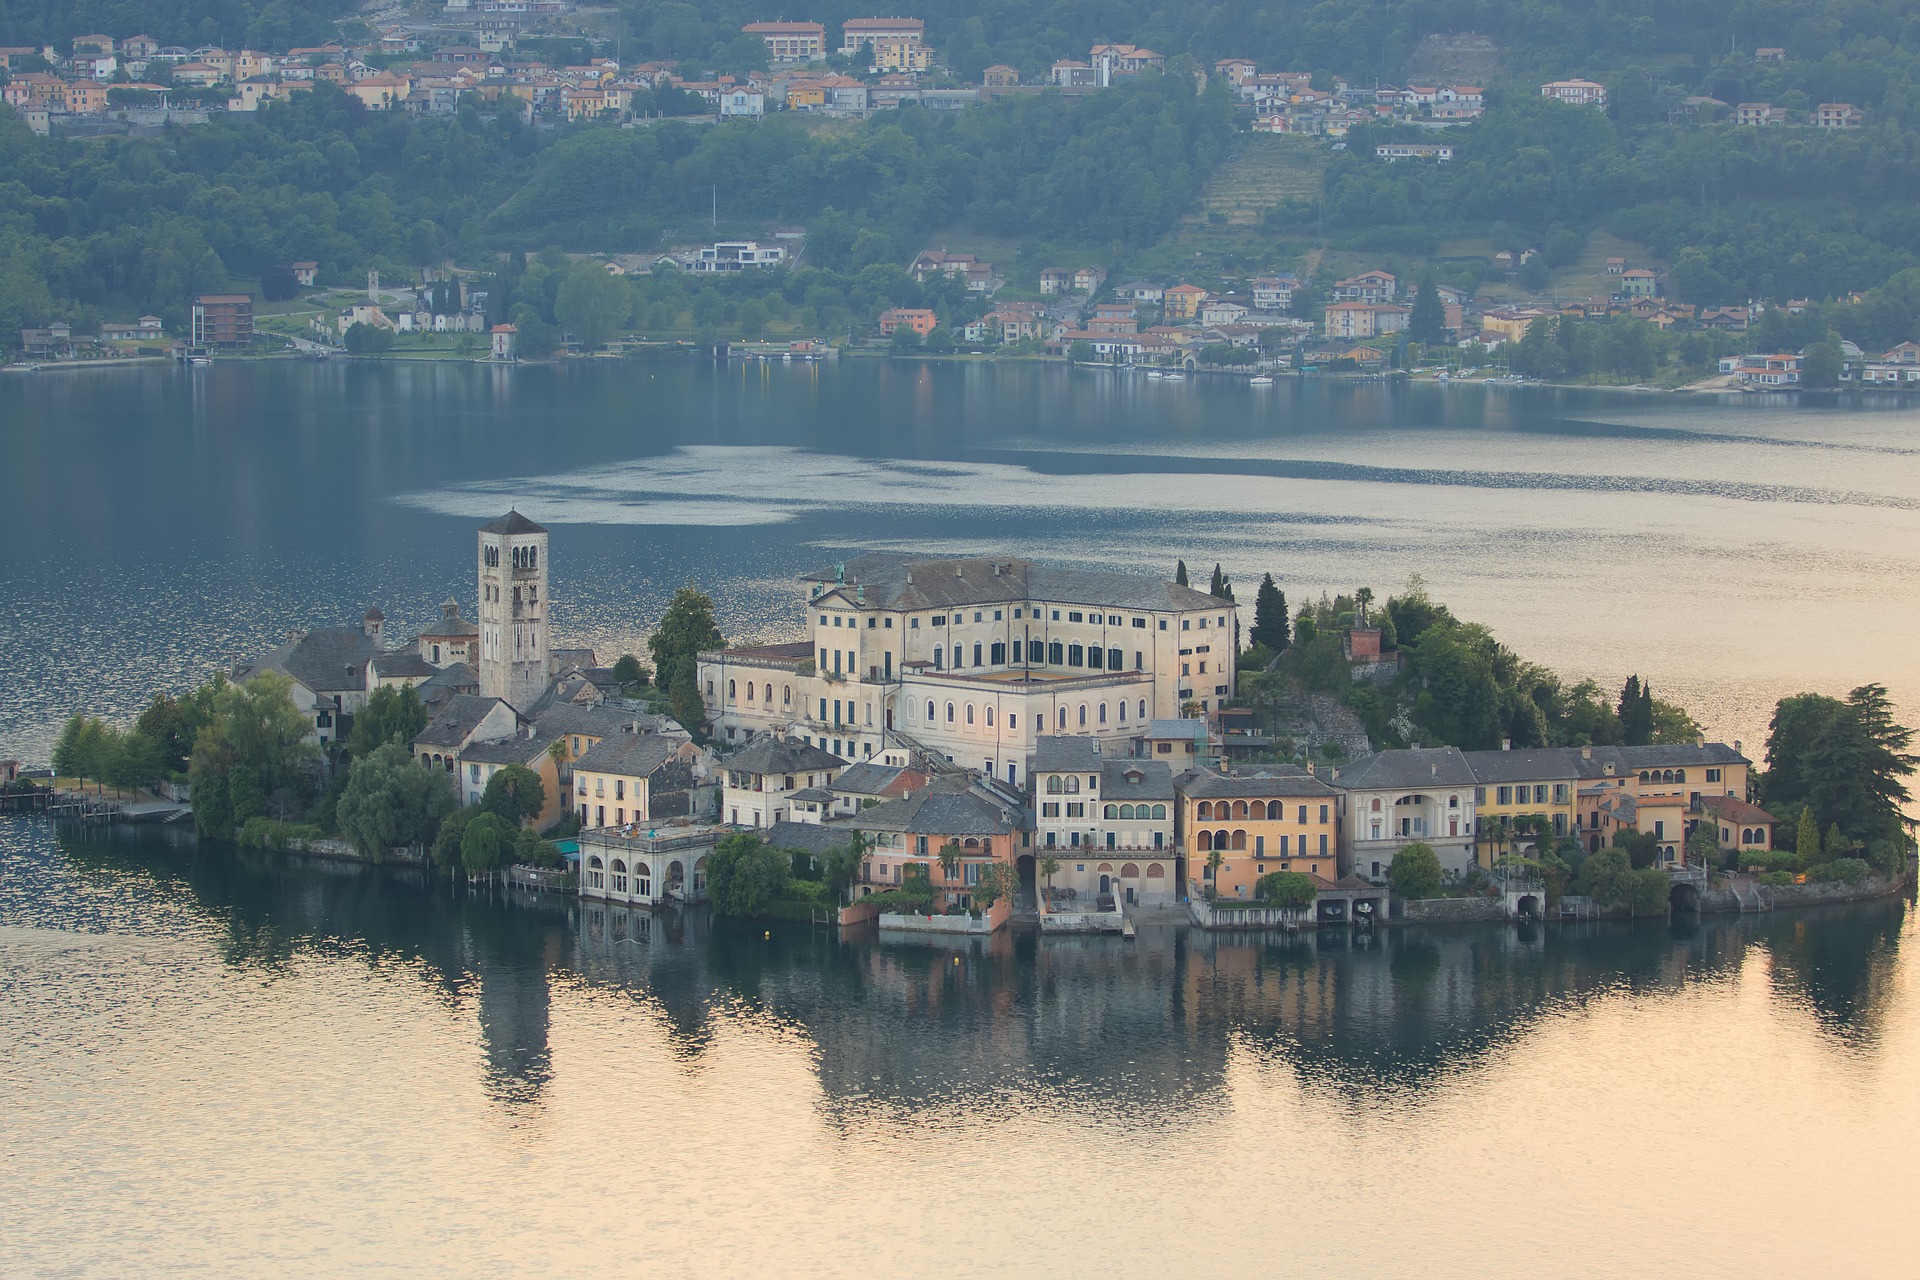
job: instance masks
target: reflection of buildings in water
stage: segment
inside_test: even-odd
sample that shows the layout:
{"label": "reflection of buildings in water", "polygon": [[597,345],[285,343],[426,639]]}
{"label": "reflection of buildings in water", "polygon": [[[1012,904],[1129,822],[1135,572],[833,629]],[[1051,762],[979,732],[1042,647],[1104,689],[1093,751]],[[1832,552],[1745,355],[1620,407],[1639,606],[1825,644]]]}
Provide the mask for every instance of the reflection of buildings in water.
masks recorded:
{"label": "reflection of buildings in water", "polygon": [[584,909],[577,966],[584,980],[643,991],[697,1052],[717,1002],[737,997],[805,1031],[815,1046],[825,1105],[836,1118],[871,1117],[875,1107],[1044,1106],[1071,1116],[1176,1117],[1221,1095],[1231,1051],[1238,1046],[1299,1073],[1306,1085],[1395,1094],[1471,1069],[1558,1007],[1609,993],[1662,991],[1731,972],[1764,922],[1731,918],[1691,924],[1466,927],[1357,934],[1341,929],[1298,935],[1222,935],[1149,924],[1132,940],[999,933],[984,939],[838,939],[829,931],[692,918],[683,937],[665,937],[662,917]]}
{"label": "reflection of buildings in water", "polygon": [[478,1024],[487,1065],[485,1088],[494,1100],[521,1104],[534,1102],[551,1079],[549,967],[558,958],[550,947],[535,955],[506,955],[477,947],[474,959],[479,982],[477,1002]]}

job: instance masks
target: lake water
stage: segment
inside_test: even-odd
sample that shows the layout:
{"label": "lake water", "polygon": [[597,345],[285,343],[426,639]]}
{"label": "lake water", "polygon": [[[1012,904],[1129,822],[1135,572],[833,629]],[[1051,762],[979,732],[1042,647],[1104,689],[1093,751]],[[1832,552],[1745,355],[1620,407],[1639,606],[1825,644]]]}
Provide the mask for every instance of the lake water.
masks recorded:
{"label": "lake water", "polygon": [[794,575],[864,546],[1011,554],[1168,571],[1181,556],[1201,576],[1222,561],[1247,601],[1267,570],[1294,601],[1370,583],[1383,597],[1420,573],[1433,593],[1531,659],[1614,686],[1634,671],[1756,755],[1773,702],[1785,693],[1886,682],[1911,717],[1920,712],[1920,669],[1910,650],[1920,611],[1920,411],[1904,400],[1685,397],[1474,386],[1179,381],[1049,367],[851,361],[825,366],[594,363],[547,367],[337,362],[0,375],[0,754],[44,761],[59,721],[74,709],[127,716],[157,688],[189,686],[214,666],[271,646],[289,627],[349,624],[378,602],[396,635],[433,618],[450,594],[473,611],[473,527],[513,504],[551,527],[555,638],[592,645],[607,658],[641,647],[672,589],[692,578],[713,593],[729,640],[778,637],[793,622]]}
{"label": "lake water", "polygon": [[556,901],[507,903],[408,873],[216,851],[156,829],[56,836],[45,822],[0,818],[0,1153],[0,1273],[11,1276],[1040,1275],[1780,1276],[1913,1274],[1908,1218],[1920,1180],[1920,1002],[1906,902],[1674,923],[1450,928],[1299,940],[1202,936],[1151,923],[1136,940],[1015,937],[951,946],[623,913]]}
{"label": "lake water", "polygon": [[[236,855],[155,830],[58,837],[45,823],[0,819],[0,1275],[1277,1274],[1708,1276],[1907,1273],[1920,1118],[1920,1007],[1905,902],[1699,923],[1435,930],[1310,942],[1211,938],[1150,924],[1138,938],[932,946],[487,898],[397,872]],[[556,636],[614,654],[639,647],[673,587],[693,578],[715,594],[729,639],[775,636],[791,617],[792,574],[866,545],[1012,553],[1115,566],[1227,565],[1246,599],[1268,569],[1293,598],[1423,576],[1433,592],[1534,660],[1615,683],[1632,670],[1752,751],[1780,694],[1881,680],[1919,708],[1920,471],[1914,409],[1752,398],[1738,403],[1497,388],[1151,382],[1054,368],[899,364],[729,368],[595,363],[554,368],[289,363],[0,377],[0,754],[42,760],[71,709],[117,716],[299,626],[346,624],[376,601],[403,635],[453,594],[471,611],[473,526],[514,503],[552,528]]]}

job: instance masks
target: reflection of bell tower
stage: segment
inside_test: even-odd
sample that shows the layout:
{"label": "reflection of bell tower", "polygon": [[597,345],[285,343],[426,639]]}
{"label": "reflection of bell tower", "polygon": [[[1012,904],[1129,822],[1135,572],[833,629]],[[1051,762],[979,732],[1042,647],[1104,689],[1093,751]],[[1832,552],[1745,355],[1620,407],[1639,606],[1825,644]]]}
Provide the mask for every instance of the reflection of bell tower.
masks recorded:
{"label": "reflection of bell tower", "polygon": [[545,691],[548,677],[547,584],[548,531],[517,512],[512,512],[482,527],[479,533],[478,667],[481,695],[499,697],[524,713]]}

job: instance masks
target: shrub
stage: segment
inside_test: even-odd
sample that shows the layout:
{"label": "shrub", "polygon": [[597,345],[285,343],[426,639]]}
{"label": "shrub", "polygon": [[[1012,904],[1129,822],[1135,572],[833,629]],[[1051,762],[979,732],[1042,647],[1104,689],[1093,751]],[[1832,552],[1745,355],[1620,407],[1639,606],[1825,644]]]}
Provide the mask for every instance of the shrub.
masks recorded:
{"label": "shrub", "polygon": [[1388,877],[1393,893],[1404,899],[1417,899],[1437,896],[1441,888],[1442,868],[1436,853],[1428,844],[1416,842],[1407,845],[1396,853],[1389,867]]}
{"label": "shrub", "polygon": [[1630,873],[1625,888],[1625,903],[1634,916],[1651,916],[1665,913],[1668,909],[1672,883],[1666,873],[1654,868],[1644,868]]}
{"label": "shrub", "polygon": [[1838,882],[1851,885],[1864,882],[1872,872],[1870,866],[1862,859],[1847,857],[1820,864],[1810,869],[1807,873],[1809,880],[1817,882]]}
{"label": "shrub", "polygon": [[1303,908],[1313,905],[1317,898],[1317,890],[1312,879],[1303,873],[1282,871],[1269,873],[1258,880],[1255,887],[1255,896],[1258,901],[1268,905],[1291,908]]}
{"label": "shrub", "polygon": [[1777,887],[1795,884],[1795,873],[1783,870],[1767,872],[1760,877],[1760,884]]}

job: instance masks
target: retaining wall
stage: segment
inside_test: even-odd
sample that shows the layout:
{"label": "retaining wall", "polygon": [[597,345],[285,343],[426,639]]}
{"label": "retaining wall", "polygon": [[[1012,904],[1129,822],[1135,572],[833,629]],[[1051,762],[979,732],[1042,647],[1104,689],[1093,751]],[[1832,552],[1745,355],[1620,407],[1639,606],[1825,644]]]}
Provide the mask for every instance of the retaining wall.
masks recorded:
{"label": "retaining wall", "polygon": [[1501,922],[1508,918],[1504,902],[1499,898],[1472,897],[1407,900],[1394,899],[1392,921],[1405,924],[1439,924]]}

